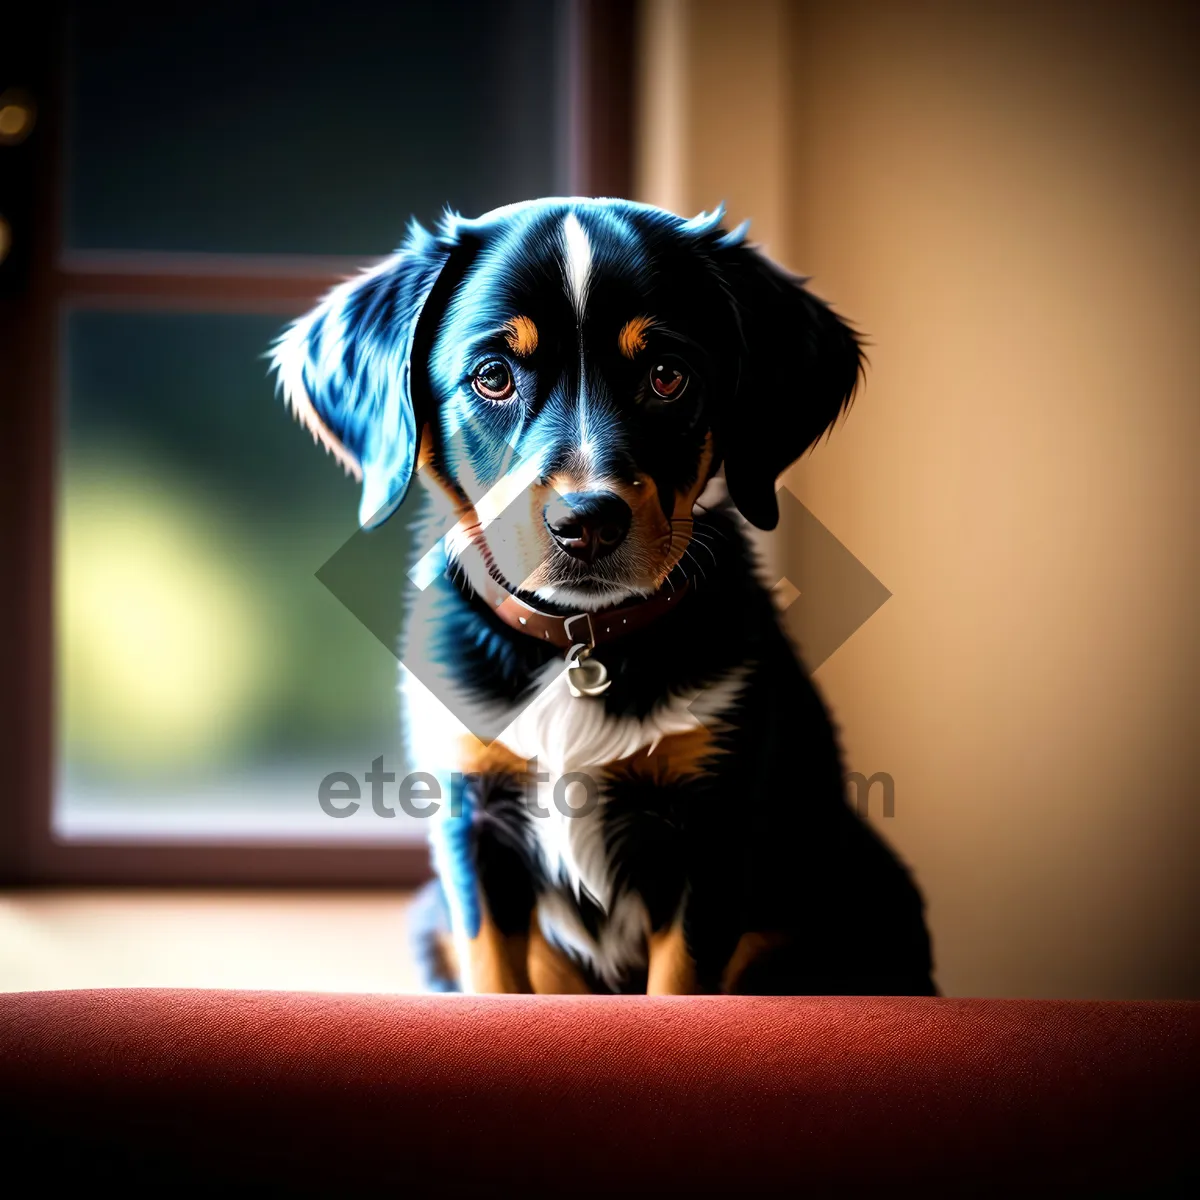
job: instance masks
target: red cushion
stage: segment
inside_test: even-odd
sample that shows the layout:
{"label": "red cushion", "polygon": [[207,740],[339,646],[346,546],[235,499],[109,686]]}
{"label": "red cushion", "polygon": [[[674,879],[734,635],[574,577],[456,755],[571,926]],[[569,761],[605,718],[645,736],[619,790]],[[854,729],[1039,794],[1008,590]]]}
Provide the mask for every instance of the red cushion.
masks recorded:
{"label": "red cushion", "polygon": [[401,1186],[432,1177],[434,1191],[529,1188],[559,1193],[729,1191],[989,1185],[1004,1189],[1134,1186],[1195,1178],[1190,1153],[1200,1126],[1200,1004],[894,999],[415,997],[158,990],[116,990],[0,995],[0,1098],[11,1157],[36,1159],[42,1178],[105,1169],[131,1175],[258,1178],[297,1188]]}

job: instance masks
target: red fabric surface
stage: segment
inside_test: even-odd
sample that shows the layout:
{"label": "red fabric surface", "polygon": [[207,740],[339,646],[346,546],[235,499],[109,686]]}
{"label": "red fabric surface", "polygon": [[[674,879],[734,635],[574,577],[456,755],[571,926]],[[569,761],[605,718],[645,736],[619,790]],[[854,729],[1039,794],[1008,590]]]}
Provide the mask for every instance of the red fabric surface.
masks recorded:
{"label": "red fabric surface", "polygon": [[81,1171],[100,1161],[136,1175],[148,1157],[162,1175],[195,1180],[207,1172],[318,1190],[426,1182],[438,1192],[527,1189],[554,1194],[894,1190],[958,1191],[967,1185],[1033,1191],[1155,1186],[1195,1177],[1192,1152],[1200,1125],[1200,1004],[896,999],[401,997],[164,990],[118,990],[0,995],[0,1105],[9,1139],[9,1169],[25,1155]]}

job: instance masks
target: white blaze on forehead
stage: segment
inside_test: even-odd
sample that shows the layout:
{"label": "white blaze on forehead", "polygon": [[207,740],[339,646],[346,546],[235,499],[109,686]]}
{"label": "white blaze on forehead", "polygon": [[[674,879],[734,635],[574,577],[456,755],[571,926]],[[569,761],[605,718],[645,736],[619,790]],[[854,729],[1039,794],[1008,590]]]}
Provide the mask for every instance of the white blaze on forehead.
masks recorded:
{"label": "white blaze on forehead", "polygon": [[562,225],[562,239],[564,255],[564,271],[568,287],[578,318],[582,319],[587,293],[592,260],[591,246],[586,233],[573,211],[564,218]]}
{"label": "white blaze on forehead", "polygon": [[580,456],[584,461],[585,471],[590,470],[592,455],[592,444],[589,436],[582,327],[592,261],[592,252],[588,237],[573,210],[567,214],[562,223],[561,232],[564,274],[579,326],[580,352],[580,388],[577,410]]}

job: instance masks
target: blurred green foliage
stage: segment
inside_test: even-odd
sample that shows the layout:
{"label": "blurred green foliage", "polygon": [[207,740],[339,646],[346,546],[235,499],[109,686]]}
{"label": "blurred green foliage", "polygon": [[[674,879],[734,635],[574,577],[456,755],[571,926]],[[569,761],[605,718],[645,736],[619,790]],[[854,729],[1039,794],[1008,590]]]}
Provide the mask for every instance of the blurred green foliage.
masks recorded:
{"label": "blurred green foliage", "polygon": [[[274,393],[262,355],[284,319],[265,316],[75,312],[67,323],[67,383],[60,482],[59,586],[60,701],[65,759],[73,775],[142,779],[164,773],[203,776],[290,759],[329,761],[329,770],[357,764],[363,753],[394,752],[398,742],[395,657],[322,586],[314,574],[356,530],[357,488],[292,420]],[[398,559],[408,554],[406,531],[388,531]],[[380,585],[395,590],[402,563]],[[400,613],[400,596],[382,599]]]}

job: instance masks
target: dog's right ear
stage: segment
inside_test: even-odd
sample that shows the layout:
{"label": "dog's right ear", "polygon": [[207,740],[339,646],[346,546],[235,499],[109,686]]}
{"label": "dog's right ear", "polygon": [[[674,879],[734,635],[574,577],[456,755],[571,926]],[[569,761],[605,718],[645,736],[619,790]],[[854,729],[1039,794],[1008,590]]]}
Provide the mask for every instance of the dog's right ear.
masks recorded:
{"label": "dog's right ear", "polygon": [[270,356],[278,387],[294,414],[341,464],[362,483],[359,523],[368,529],[381,523],[400,505],[412,479],[422,431],[432,417],[425,360],[436,324],[453,288],[442,285],[448,261],[466,247],[452,236],[433,237],[414,221],[403,248],[377,266],[333,289],[314,310],[292,324],[275,342]]}

